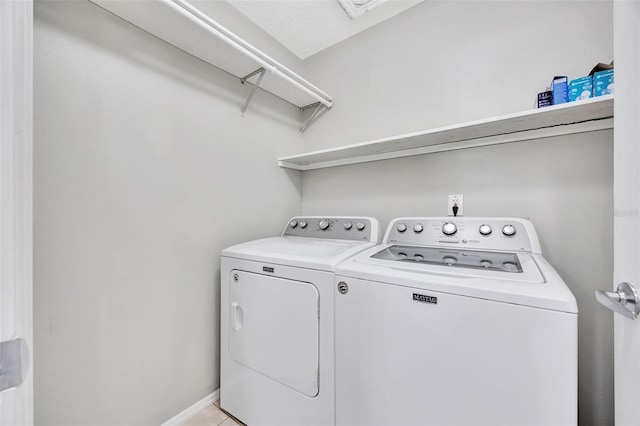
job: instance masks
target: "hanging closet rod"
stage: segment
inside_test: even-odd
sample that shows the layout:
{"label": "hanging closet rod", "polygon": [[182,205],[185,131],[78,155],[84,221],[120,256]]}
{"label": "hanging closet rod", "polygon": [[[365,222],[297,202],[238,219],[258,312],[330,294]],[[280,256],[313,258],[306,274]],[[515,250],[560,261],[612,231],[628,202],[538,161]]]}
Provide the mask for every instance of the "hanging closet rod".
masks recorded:
{"label": "hanging closet rod", "polygon": [[233,33],[190,4],[185,0],[162,0],[174,9],[199,25],[229,45],[255,61],[269,71],[297,87],[328,108],[332,107],[332,98],[309,82]]}

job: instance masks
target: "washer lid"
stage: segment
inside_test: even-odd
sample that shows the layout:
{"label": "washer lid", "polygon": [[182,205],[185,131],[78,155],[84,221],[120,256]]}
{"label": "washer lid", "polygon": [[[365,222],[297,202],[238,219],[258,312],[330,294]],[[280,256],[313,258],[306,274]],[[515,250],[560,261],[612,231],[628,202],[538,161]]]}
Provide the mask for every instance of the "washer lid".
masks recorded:
{"label": "washer lid", "polygon": [[252,241],[233,246],[223,250],[222,256],[294,266],[320,270],[333,271],[337,264],[359,252],[376,244],[372,242],[295,237],[283,236]]}
{"label": "washer lid", "polygon": [[[505,259],[512,259],[511,255],[515,256],[522,272],[455,266],[444,263],[437,264],[413,260],[413,261],[394,259],[394,251],[398,258],[403,257],[400,253],[411,255],[420,254],[425,247],[410,247],[414,251],[400,252],[400,246],[383,245],[368,249],[341,263],[336,269],[337,280],[343,280],[348,284],[350,278],[361,279],[379,283],[408,287],[426,291],[434,291],[526,306],[572,313],[577,313],[577,305],[575,299],[561,278],[553,268],[541,255],[533,253],[509,253],[497,252],[494,261],[503,259],[502,255],[509,255]],[[483,251],[459,250],[458,256],[467,252],[467,258]],[[450,250],[442,247],[440,255],[451,255]]]}
{"label": "washer lid", "polygon": [[500,252],[468,250],[451,248],[429,247],[420,247],[401,245],[392,245],[371,256],[373,258],[403,262],[411,264],[426,264],[452,267],[505,272],[515,274],[519,274],[523,273],[522,266],[516,253],[506,253]]}
{"label": "washer lid", "polygon": [[397,245],[380,246],[377,250],[369,250],[366,255],[359,255],[353,261],[365,265],[385,267],[385,270],[391,269],[398,272],[403,271],[414,274],[421,274],[438,275],[467,280],[472,278],[487,279],[517,283],[545,283],[545,279],[538,266],[528,253],[515,253],[497,252],[440,247],[428,247]]}

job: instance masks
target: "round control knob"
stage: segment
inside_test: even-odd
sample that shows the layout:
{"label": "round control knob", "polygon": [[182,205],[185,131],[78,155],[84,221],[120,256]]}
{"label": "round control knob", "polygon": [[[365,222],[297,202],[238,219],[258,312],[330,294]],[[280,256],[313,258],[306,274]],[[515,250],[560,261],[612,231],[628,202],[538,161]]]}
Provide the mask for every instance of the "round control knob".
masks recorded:
{"label": "round control knob", "polygon": [[512,236],[516,234],[516,229],[513,225],[507,224],[509,225],[505,225],[502,229],[502,233],[506,236]]}
{"label": "round control knob", "polygon": [[413,229],[415,233],[421,233],[423,230],[424,229],[422,225],[418,223],[414,225]]}
{"label": "round control knob", "polygon": [[479,227],[479,233],[482,235],[486,236],[491,234],[492,232],[492,228],[488,225],[484,224]]}
{"label": "round control knob", "polygon": [[299,224],[300,227],[304,229],[305,228],[307,227],[307,222],[305,221],[300,221]]}
{"label": "round control knob", "polygon": [[502,264],[504,270],[508,272],[513,272],[518,270],[518,269],[517,265],[513,262],[511,262],[507,261]]}
{"label": "round control knob", "polygon": [[407,228],[406,224],[402,223],[399,223],[396,228],[397,228],[398,232],[402,233],[406,231],[407,229]]}
{"label": "round control knob", "polygon": [[298,226],[298,222],[296,220],[292,220],[289,225],[290,225],[291,228],[296,228]]}
{"label": "round control knob", "polygon": [[356,224],[356,228],[360,231],[364,230],[365,228],[365,224],[361,222],[359,222]]}
{"label": "round control knob", "polygon": [[327,220],[321,220],[319,223],[319,228],[322,230],[326,230],[329,226],[329,221]]}
{"label": "round control knob", "polygon": [[449,266],[451,266],[457,264],[458,262],[457,258],[453,256],[444,256],[442,262],[443,260],[443,263]]}
{"label": "round control knob", "polygon": [[457,231],[457,227],[454,223],[450,222],[446,222],[442,227],[442,232],[446,235],[450,236],[455,234]]}
{"label": "round control knob", "polygon": [[350,230],[352,227],[353,226],[351,222],[345,222],[344,225],[344,229],[346,230]]}

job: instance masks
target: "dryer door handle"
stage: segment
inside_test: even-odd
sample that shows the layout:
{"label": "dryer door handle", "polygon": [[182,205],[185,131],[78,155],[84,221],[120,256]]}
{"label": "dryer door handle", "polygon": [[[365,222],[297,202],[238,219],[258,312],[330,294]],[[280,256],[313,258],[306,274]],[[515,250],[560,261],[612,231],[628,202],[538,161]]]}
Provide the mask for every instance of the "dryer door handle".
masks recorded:
{"label": "dryer door handle", "polygon": [[622,282],[617,287],[616,292],[595,291],[595,294],[597,301],[609,309],[626,317],[633,320],[637,318],[640,313],[640,299],[637,291],[634,285],[628,282]]}
{"label": "dryer door handle", "polygon": [[243,322],[243,309],[239,306],[238,302],[233,302],[231,305],[231,319],[232,327],[234,331],[238,331],[242,328]]}

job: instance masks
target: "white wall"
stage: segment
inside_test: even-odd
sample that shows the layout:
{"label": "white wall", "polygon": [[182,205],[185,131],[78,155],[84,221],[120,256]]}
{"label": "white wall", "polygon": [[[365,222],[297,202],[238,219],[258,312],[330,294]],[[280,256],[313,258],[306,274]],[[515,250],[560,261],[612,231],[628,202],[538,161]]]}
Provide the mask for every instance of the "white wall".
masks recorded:
{"label": "white wall", "polygon": [[[305,60],[306,77],[335,97],[335,106],[305,132],[305,150],[320,149],[528,109],[534,106],[536,92],[543,90],[553,75],[585,76],[595,63],[612,61],[612,3],[604,2],[557,1],[553,2],[449,2],[427,1],[392,19]],[[396,215],[446,215],[447,194],[464,194],[466,216],[522,216],[531,218],[540,234],[544,253],[564,278],[579,302],[579,412],[581,425],[613,425],[613,361],[612,314],[595,303],[594,290],[610,287],[612,274],[612,131],[602,131],[577,135],[304,172],[303,177],[303,213],[308,214],[368,214],[378,217],[384,226]]]}
{"label": "white wall", "polygon": [[286,172],[277,167],[276,157],[301,152],[298,109],[260,91],[243,119],[239,111],[249,89],[238,80],[164,43],[86,1],[35,2],[35,71],[34,204],[35,415],[37,424],[160,424],[219,387],[219,250],[236,242],[277,234],[287,219],[301,211],[301,179],[298,172]]}

